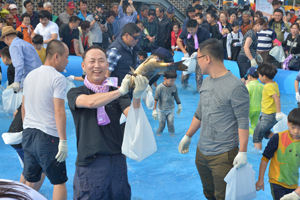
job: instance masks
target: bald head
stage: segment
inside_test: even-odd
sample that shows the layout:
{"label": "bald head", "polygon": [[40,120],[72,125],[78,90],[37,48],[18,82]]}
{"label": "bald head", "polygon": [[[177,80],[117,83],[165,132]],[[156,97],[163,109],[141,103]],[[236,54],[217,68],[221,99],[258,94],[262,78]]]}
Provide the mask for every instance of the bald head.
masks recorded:
{"label": "bald head", "polygon": [[67,50],[68,52],[68,47],[62,42],[58,40],[53,40],[49,42],[46,49],[46,59],[51,59],[57,52],[61,57],[66,51]]}

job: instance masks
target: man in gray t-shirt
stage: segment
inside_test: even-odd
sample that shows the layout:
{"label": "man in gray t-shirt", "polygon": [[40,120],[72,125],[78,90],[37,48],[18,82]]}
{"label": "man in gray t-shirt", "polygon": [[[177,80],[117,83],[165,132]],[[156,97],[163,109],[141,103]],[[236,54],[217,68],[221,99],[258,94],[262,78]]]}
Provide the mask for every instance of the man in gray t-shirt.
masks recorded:
{"label": "man in gray t-shirt", "polygon": [[201,126],[200,137],[197,145],[196,158],[196,164],[202,183],[206,199],[225,199],[225,193],[226,185],[224,178],[233,166],[240,168],[247,164],[247,146],[249,134],[249,95],[247,89],[243,83],[229,71],[225,67],[223,63],[223,57],[222,44],[216,39],[208,39],[200,44],[198,51],[197,59],[203,73],[210,75],[204,80],[200,90],[200,100],[191,124],[186,134],[181,141],[178,148],[179,152],[184,154],[189,152],[189,147],[192,137]]}

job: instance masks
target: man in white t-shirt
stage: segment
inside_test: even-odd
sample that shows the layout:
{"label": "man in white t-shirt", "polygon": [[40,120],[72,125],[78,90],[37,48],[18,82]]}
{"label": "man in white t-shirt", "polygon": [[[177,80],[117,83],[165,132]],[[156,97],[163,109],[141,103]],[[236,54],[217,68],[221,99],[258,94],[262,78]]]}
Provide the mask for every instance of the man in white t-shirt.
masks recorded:
{"label": "man in white t-shirt", "polygon": [[31,36],[32,39],[36,34],[42,35],[43,37],[43,47],[46,48],[47,48],[47,44],[52,40],[59,40],[59,36],[58,33],[59,29],[57,24],[51,21],[50,20],[51,16],[50,12],[46,10],[43,10],[39,12],[39,18],[40,22],[36,27],[34,31]]}
{"label": "man in white t-shirt", "polygon": [[66,78],[59,72],[63,72],[68,62],[69,51],[67,46],[59,40],[53,40],[49,42],[46,51],[46,59],[45,64],[35,70],[32,70],[27,76],[24,83],[22,111],[23,127],[23,134],[22,145],[24,152],[24,164],[23,175],[26,181],[26,185],[32,187],[33,183],[39,181],[43,171],[54,186],[53,193],[53,199],[67,199],[67,191],[65,183],[68,179],[66,172],[66,165],[65,160],[68,156],[68,152],[66,136],[66,117],[64,100],[66,91]]}

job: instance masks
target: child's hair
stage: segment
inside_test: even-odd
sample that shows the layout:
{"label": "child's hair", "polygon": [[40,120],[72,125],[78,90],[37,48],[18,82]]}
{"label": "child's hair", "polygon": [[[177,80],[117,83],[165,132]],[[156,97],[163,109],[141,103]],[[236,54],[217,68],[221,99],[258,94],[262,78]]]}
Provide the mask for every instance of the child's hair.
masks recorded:
{"label": "child's hair", "polygon": [[237,21],[239,20],[235,20],[232,24],[232,27],[240,26],[239,22]]}
{"label": "child's hair", "polygon": [[172,26],[172,31],[174,26],[178,26],[178,29],[182,28],[181,27],[179,23],[179,21],[178,23],[177,21],[173,23]]}
{"label": "child's hair", "polygon": [[142,56],[146,59],[148,56],[146,51],[142,50],[137,54],[140,56]]}
{"label": "child's hair", "polygon": [[168,71],[164,72],[164,77],[167,79],[177,78],[177,74],[176,70],[171,70],[173,71]]}
{"label": "child's hair", "polygon": [[261,76],[265,76],[264,75],[270,79],[273,79],[277,73],[277,70],[275,66],[271,64],[267,63],[262,63],[264,64],[260,64],[257,69],[258,74],[261,74]]}
{"label": "child's hair", "polygon": [[138,21],[137,20],[136,25],[140,24],[144,27],[145,27],[143,22],[142,21]]}
{"label": "child's hair", "polygon": [[288,122],[294,125],[300,126],[300,108],[296,108],[294,109],[289,113],[288,118]]}
{"label": "child's hair", "polygon": [[35,44],[43,44],[43,36],[42,36],[38,34],[36,34],[32,39],[32,43]]}
{"label": "child's hair", "polygon": [[8,46],[4,47],[1,51],[1,57],[5,57],[11,60],[11,57],[9,51],[9,47]]}
{"label": "child's hair", "polygon": [[29,17],[31,20],[31,16],[27,13],[24,13],[21,17],[21,21],[23,21],[25,17]]}
{"label": "child's hair", "polygon": [[198,13],[194,16],[201,18],[199,19],[203,19],[203,14],[201,13]]}
{"label": "child's hair", "polygon": [[6,23],[6,19],[2,18],[0,18],[0,23]]}

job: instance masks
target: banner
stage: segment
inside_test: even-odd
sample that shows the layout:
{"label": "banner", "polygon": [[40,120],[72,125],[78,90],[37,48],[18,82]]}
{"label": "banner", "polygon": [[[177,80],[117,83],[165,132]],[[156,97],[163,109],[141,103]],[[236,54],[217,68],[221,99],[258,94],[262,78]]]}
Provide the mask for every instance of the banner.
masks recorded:
{"label": "banner", "polygon": [[256,11],[261,11],[263,14],[265,16],[270,17],[268,16],[273,15],[273,13],[272,0],[257,0],[256,3]]}

